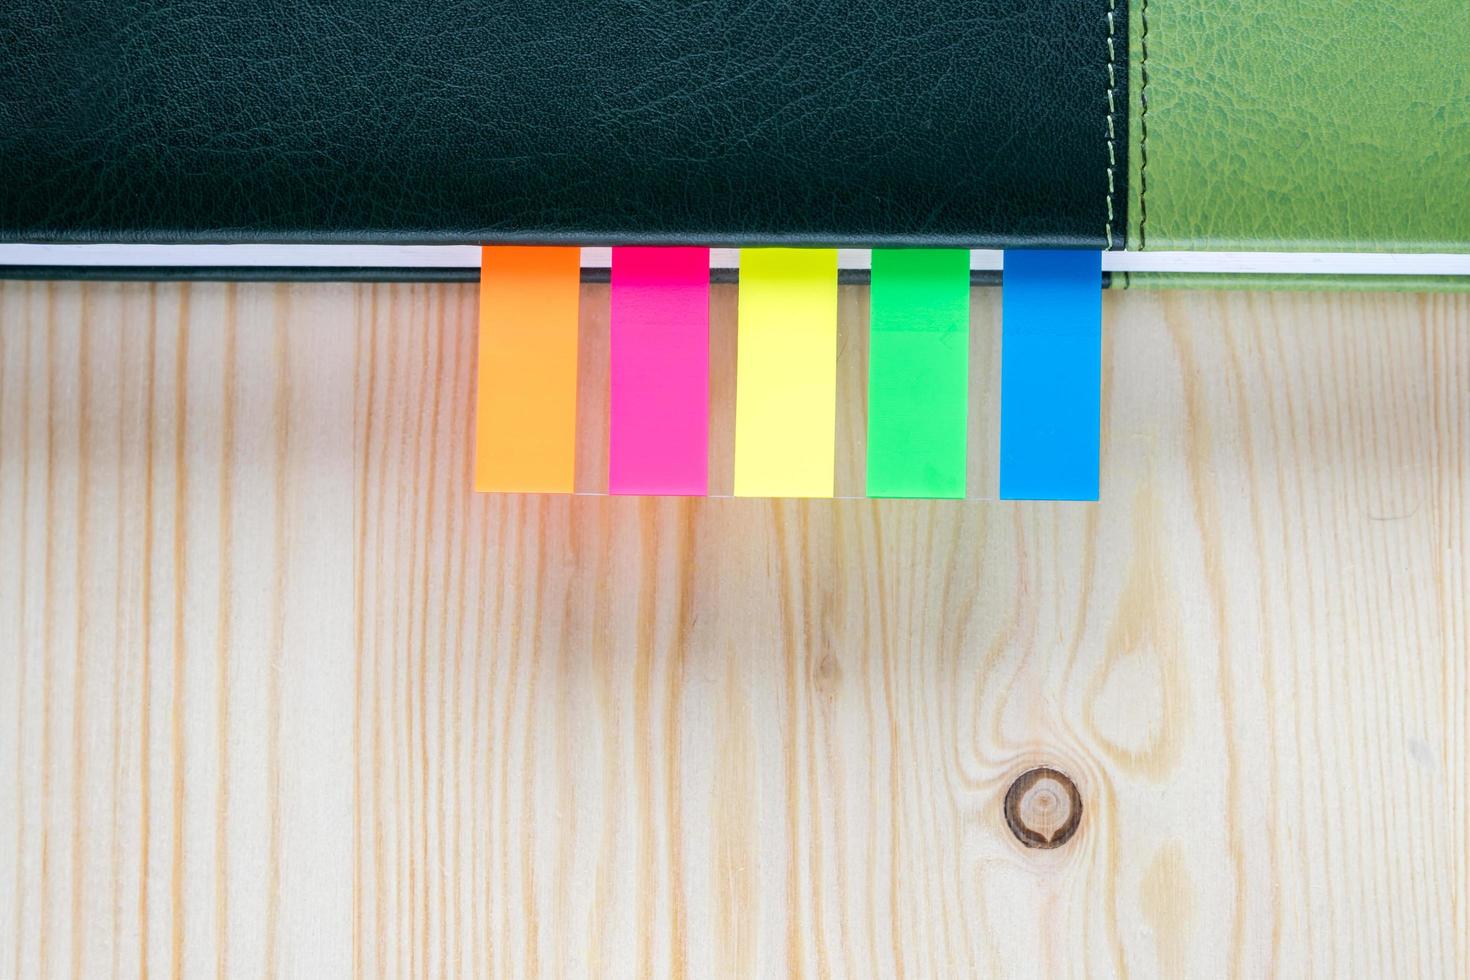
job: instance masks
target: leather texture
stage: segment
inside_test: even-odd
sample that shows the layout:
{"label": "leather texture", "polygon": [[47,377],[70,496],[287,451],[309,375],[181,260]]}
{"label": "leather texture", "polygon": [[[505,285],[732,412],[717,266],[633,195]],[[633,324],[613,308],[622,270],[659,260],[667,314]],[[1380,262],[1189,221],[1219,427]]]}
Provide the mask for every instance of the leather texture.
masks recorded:
{"label": "leather texture", "polygon": [[20,1],[0,8],[0,240],[47,242],[465,242],[766,244],[1101,247],[1122,239],[1126,18],[1110,0],[602,0],[78,0],[68,3]]}
{"label": "leather texture", "polygon": [[1146,249],[1470,252],[1470,1],[1414,0],[1367,3],[1362,0],[1136,0],[1131,9],[1130,214],[1129,247]]}

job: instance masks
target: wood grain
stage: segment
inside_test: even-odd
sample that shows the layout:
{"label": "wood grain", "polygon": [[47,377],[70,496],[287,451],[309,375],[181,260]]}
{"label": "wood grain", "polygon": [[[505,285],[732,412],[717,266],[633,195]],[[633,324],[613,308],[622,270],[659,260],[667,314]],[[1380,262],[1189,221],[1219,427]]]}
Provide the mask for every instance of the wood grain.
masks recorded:
{"label": "wood grain", "polygon": [[[1176,975],[1462,976],[1470,972],[1470,296],[1134,293],[1108,296],[1101,505],[480,497],[469,492],[474,289],[454,286],[5,284],[0,300],[0,973],[17,976],[757,976]],[[1041,763],[1075,778],[1086,814],[1074,839],[1054,851],[1024,849],[1008,832],[1000,805],[1014,776]],[[975,291],[973,482],[992,486],[998,293]],[[839,476],[860,487],[864,294],[844,287]],[[734,291],[715,290],[714,479],[726,483]],[[581,422],[604,427],[605,287],[586,287]],[[594,438],[581,447],[587,490],[606,457]]]}

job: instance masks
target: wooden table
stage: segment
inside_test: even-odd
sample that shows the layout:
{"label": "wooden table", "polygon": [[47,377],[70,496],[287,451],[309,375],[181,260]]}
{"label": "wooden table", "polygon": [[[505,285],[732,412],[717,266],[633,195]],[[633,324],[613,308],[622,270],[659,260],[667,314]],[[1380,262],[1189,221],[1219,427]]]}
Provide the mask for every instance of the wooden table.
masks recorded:
{"label": "wooden table", "polygon": [[[0,975],[260,975],[838,976],[1103,975],[1465,976],[1470,960],[1470,295],[1125,293],[1107,297],[1101,505],[489,497],[470,493],[475,294],[473,286],[4,284],[0,298]],[[1001,815],[1011,780],[1038,763],[1073,776],[1085,807],[1076,837],[1053,851],[1022,848]],[[998,292],[975,291],[975,487],[993,488]],[[843,288],[844,385],[861,378],[862,291]],[[716,394],[729,388],[734,291],[716,288]],[[839,428],[844,487],[859,479],[862,398],[848,398]],[[587,286],[586,349],[605,345],[605,287]],[[588,369],[583,407],[595,428],[599,379]],[[594,481],[603,448],[587,439],[582,472]]]}

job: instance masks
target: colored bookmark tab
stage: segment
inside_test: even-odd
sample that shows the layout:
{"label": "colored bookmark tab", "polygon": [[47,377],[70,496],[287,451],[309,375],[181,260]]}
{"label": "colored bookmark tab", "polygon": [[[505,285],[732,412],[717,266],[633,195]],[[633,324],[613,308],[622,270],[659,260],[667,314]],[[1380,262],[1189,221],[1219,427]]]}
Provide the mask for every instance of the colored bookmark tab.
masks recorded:
{"label": "colored bookmark tab", "polygon": [[573,247],[487,247],[482,250],[476,422],[476,490],[483,491],[538,492],[573,492],[575,453],[580,249]]}
{"label": "colored bookmark tab", "polygon": [[703,248],[614,247],[611,272],[609,493],[618,494],[706,495],[707,489],[709,390],[709,249]]}
{"label": "colored bookmark tab", "polygon": [[1004,256],[1000,442],[1000,498],[1012,500],[1094,500],[1098,499],[1101,365],[1101,254],[1093,251],[1007,251]]}
{"label": "colored bookmark tab", "polygon": [[967,413],[970,273],[968,250],[883,249],[872,252],[868,398],[867,495],[873,497],[963,498],[966,491]]}
{"label": "colored bookmark tab", "polygon": [[836,367],[837,252],[832,249],[745,249],[740,254],[734,488],[736,496],[831,497],[834,491]]}

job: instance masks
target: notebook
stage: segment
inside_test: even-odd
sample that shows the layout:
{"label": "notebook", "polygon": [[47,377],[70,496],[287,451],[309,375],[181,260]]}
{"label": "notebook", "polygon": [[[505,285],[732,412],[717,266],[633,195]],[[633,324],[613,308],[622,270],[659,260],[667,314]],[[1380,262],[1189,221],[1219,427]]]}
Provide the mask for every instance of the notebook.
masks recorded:
{"label": "notebook", "polygon": [[[1470,7],[1461,0],[1422,0],[1406,5],[1165,0],[871,0],[731,0],[713,3],[484,0],[475,3],[80,0],[66,5],[8,4],[0,13],[8,56],[0,62],[0,261],[12,275],[252,275],[448,277],[478,265],[472,246],[488,243],[578,244],[589,271],[607,266],[596,250],[616,245],[693,245],[726,248],[774,245],[849,248],[844,264],[860,272],[871,247],[970,248],[979,273],[1005,248],[1106,248],[1113,286],[1222,279],[1264,285],[1354,274],[1418,285],[1457,285],[1470,244]],[[1278,267],[1258,257],[1193,261],[1176,253],[1304,253]]]}

